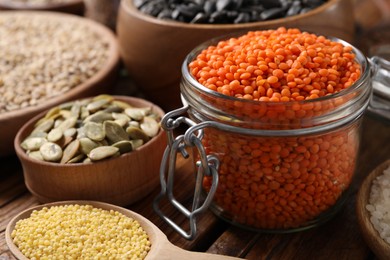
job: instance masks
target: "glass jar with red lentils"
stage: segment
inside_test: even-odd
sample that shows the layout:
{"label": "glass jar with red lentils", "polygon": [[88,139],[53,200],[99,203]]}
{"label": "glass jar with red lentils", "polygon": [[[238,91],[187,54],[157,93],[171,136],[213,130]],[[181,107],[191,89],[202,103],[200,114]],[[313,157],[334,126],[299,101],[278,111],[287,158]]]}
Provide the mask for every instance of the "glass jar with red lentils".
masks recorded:
{"label": "glass jar with red lentils", "polygon": [[[161,176],[162,191],[155,203],[155,210],[184,236],[192,239],[196,232],[195,216],[208,207],[221,218],[240,227],[261,232],[295,232],[319,225],[332,217],[345,201],[354,175],[359,147],[361,118],[369,103],[371,94],[371,79],[379,63],[386,64],[383,60],[375,58],[368,59],[356,48],[342,40],[320,36],[295,29],[279,28],[275,30],[255,31],[237,36],[211,40],[194,49],[186,58],[182,67],[181,93],[184,107],[167,114],[161,123],[170,136],[170,142],[163,160]],[[168,196],[176,207],[190,219],[191,232],[186,232],[166,217],[157,206],[162,196],[171,194],[170,178],[174,175],[175,153],[187,154],[186,147],[195,152],[197,183],[192,211],[186,209],[172,197]],[[183,122],[189,126],[185,134],[175,138],[171,131]],[[168,167],[168,174],[163,173]]]}

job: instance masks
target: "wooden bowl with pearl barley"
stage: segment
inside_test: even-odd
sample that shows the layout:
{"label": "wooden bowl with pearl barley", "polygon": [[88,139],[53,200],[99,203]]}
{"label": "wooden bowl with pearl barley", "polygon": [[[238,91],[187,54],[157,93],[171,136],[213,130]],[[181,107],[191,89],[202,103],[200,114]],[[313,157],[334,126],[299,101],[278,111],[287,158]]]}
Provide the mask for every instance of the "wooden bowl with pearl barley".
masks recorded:
{"label": "wooden bowl with pearl barley", "polygon": [[370,203],[370,199],[373,182],[377,177],[384,174],[384,170],[390,168],[390,159],[377,166],[371,173],[369,173],[361,185],[358,192],[356,200],[356,208],[357,218],[361,232],[365,241],[367,244],[379,259],[389,259],[390,253],[390,243],[386,242],[380,235],[372,223],[370,219],[373,214],[365,207]]}
{"label": "wooden bowl with pearl barley", "polygon": [[195,24],[159,19],[142,13],[134,4],[134,0],[122,0],[118,12],[117,29],[116,27],[122,60],[135,83],[140,86],[149,99],[167,111],[177,108],[181,106],[179,85],[181,76],[181,66],[187,54],[194,48],[203,42],[213,38],[233,33],[255,30],[274,29],[281,27],[293,27],[319,34],[336,37],[348,41],[352,41],[354,36],[354,19],[351,13],[353,6],[352,0],[330,0],[318,7],[306,13],[278,19],[238,24]]}
{"label": "wooden bowl with pearl barley", "polygon": [[85,7],[83,0],[43,0],[39,1],[35,0],[0,0],[0,10],[19,10],[42,11],[52,11],[61,12],[79,15],[83,15]]}
{"label": "wooden bowl with pearl barley", "polygon": [[[164,114],[163,110],[149,101],[139,98],[124,96],[112,96],[116,102],[118,101],[135,108],[148,109],[155,118],[157,127],[155,135],[136,147],[135,146],[125,152],[118,153],[101,160],[85,161],[93,153],[90,149],[87,153],[81,144],[81,138],[86,139],[91,138],[89,134],[78,135],[73,133],[71,140],[80,141],[80,144],[74,153],[73,158],[83,153],[84,159],[77,161],[62,161],[66,155],[64,141],[70,145],[66,140],[65,132],[62,138],[57,141],[52,141],[61,146],[63,151],[63,159],[55,161],[46,161],[32,157],[32,152],[22,148],[22,144],[36,127],[36,123],[47,115],[48,110],[36,116],[23,125],[16,135],[14,142],[16,153],[22,165],[25,183],[29,191],[43,203],[64,200],[97,200],[122,206],[131,204],[145,196],[158,186],[160,165],[166,145],[166,134],[160,128],[158,121]],[[102,141],[94,141],[101,146],[112,146],[113,142],[108,143],[104,135]],[[70,128],[76,128],[78,134],[81,127],[87,124],[81,124],[82,120],[80,116],[77,125]],[[85,98],[80,100],[89,100],[92,98]],[[39,147],[36,152],[42,152]],[[106,119],[112,122],[113,119]],[[66,113],[61,110],[61,114]],[[90,121],[95,121],[91,117]]]}
{"label": "wooden bowl with pearl barley", "polygon": [[8,156],[14,154],[13,141],[17,132],[22,125],[37,114],[55,105],[74,99],[91,96],[112,91],[117,76],[120,60],[118,44],[115,36],[112,31],[99,23],[79,16],[63,13],[43,11],[9,11],[0,13],[0,83],[0,156]]}

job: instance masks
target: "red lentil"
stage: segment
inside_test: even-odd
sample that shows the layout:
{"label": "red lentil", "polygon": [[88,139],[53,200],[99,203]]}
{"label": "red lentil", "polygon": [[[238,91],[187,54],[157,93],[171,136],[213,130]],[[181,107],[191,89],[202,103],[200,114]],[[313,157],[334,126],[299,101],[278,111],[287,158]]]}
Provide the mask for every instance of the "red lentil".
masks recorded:
{"label": "red lentil", "polygon": [[[343,104],[353,97],[339,97],[325,100],[320,98],[335,94],[351,86],[361,76],[361,69],[351,48],[325,38],[295,29],[278,28],[277,30],[256,31],[220,42],[203,50],[189,65],[189,71],[204,86],[227,96],[259,102],[223,102],[208,96],[206,101],[212,103],[227,114],[232,114],[243,120],[237,126],[261,129],[292,129],[308,127],[316,124],[307,119],[316,118]],[[301,227],[314,220],[335,205],[350,184],[354,172],[356,153],[359,144],[357,127],[359,123],[355,122],[341,129],[314,135],[306,135],[294,137],[273,137],[251,136],[214,129],[205,129],[203,143],[207,153],[217,154],[221,163],[219,174],[219,186],[213,201],[234,221],[259,229],[291,229]],[[211,184],[211,177],[205,177],[203,184],[207,191]],[[218,88],[215,82],[222,82]],[[212,69],[219,73],[211,73]]]}

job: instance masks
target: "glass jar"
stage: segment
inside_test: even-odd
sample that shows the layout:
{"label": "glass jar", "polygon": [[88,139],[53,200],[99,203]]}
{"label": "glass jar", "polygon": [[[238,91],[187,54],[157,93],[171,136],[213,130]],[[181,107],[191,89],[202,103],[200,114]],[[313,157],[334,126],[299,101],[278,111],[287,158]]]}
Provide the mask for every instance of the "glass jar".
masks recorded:
{"label": "glass jar", "polygon": [[[208,208],[221,218],[235,225],[246,229],[263,232],[283,233],[299,231],[321,224],[331,218],[345,201],[354,175],[359,147],[361,118],[369,103],[371,95],[371,79],[377,67],[389,64],[378,58],[367,59],[359,50],[347,43],[338,39],[332,39],[352,48],[361,67],[361,76],[352,86],[335,94],[311,100],[282,102],[261,102],[230,97],[211,90],[200,84],[189,72],[188,65],[203,49],[219,41],[215,38],[193,50],[186,58],[182,67],[181,93],[184,107],[166,114],[161,124],[170,137],[160,174],[162,189],[154,204],[155,211],[186,238],[191,239],[196,235],[195,216]],[[172,195],[171,179],[174,173],[175,158],[177,151],[186,154],[186,148],[194,147],[195,157],[200,159],[195,166],[197,186],[195,192],[193,210],[189,211],[176,201]],[[158,206],[160,199],[167,194],[173,205],[189,218],[191,231],[186,232],[165,216]],[[174,138],[172,131],[182,123],[190,125],[184,135]],[[200,190],[207,194],[202,201]],[[181,116],[187,112],[190,118]],[[167,181],[165,171],[168,167]]]}

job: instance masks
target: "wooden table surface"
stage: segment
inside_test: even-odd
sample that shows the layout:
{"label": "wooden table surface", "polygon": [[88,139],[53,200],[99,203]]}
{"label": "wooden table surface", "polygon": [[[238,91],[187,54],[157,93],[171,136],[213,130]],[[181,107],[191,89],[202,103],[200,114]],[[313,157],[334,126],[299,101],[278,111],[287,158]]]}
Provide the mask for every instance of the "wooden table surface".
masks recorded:
{"label": "wooden table surface", "polygon": [[[361,145],[356,172],[356,176],[352,185],[350,194],[344,206],[334,218],[321,226],[302,232],[287,234],[266,234],[247,231],[233,226],[221,220],[208,210],[198,217],[198,235],[192,242],[183,238],[163,221],[152,209],[152,202],[160,190],[159,186],[149,195],[141,201],[127,207],[149,219],[161,229],[172,243],[187,250],[239,257],[249,259],[324,259],[328,260],[339,259],[377,259],[365,243],[359,229],[355,212],[355,196],[364,177],[379,164],[390,158],[390,123],[371,115],[366,114],[363,119]],[[21,211],[32,206],[39,204],[36,198],[31,195],[24,184],[23,173],[21,166],[16,156],[10,156],[0,159],[0,260],[14,259],[5,242],[5,228],[10,219]],[[379,36],[376,30],[380,26],[381,30],[390,31],[390,25],[383,25],[383,21],[389,16],[380,12],[374,3],[389,4],[390,1],[383,0],[357,0],[355,13],[359,14],[357,22],[359,32],[357,37],[367,37],[367,35],[375,35],[369,38],[357,38],[355,44],[359,45],[373,40],[386,42],[390,45],[390,38],[384,39]],[[193,190],[193,170],[190,160],[179,159],[177,165],[177,176],[176,183],[180,185],[176,190],[175,194],[177,199],[186,206],[191,206]],[[163,202],[161,206],[167,215],[179,223],[185,223],[186,218],[169,207]],[[364,13],[370,13],[369,17],[364,18]],[[373,12],[380,13],[374,17],[371,16]],[[369,10],[372,12],[366,12],[362,10]]]}

